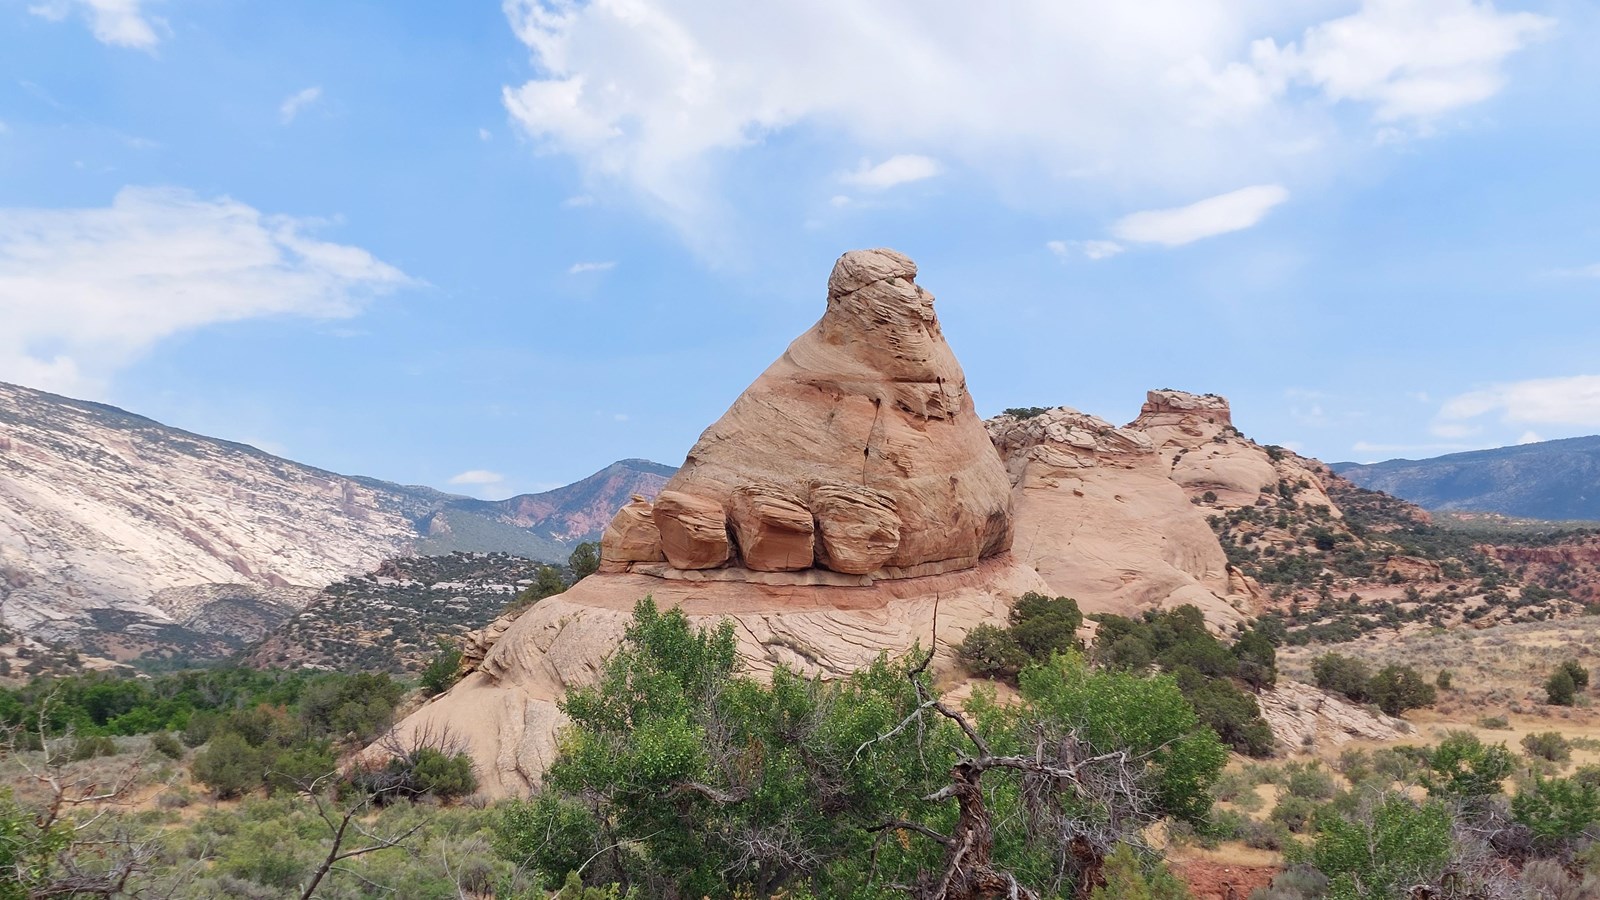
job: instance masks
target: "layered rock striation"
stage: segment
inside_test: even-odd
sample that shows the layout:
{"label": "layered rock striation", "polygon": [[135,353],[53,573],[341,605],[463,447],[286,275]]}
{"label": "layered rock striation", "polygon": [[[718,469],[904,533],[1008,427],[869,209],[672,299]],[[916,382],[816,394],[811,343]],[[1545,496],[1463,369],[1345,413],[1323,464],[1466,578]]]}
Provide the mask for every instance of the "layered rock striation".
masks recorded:
{"label": "layered rock striation", "polygon": [[706,626],[732,618],[746,667],[759,674],[780,665],[826,677],[844,677],[885,652],[897,656],[918,643],[935,649],[934,671],[948,675],[954,670],[953,646],[979,622],[1003,620],[1017,595],[1050,589],[1034,570],[1012,559],[1012,485],[968,394],[964,375],[940,330],[931,295],[916,283],[915,264],[892,250],[845,253],[829,278],[826,311],[705,431],[653,502],[638,496],[615,515],[602,537],[602,570],[495,630],[504,629],[462,682],[400,723],[400,738],[448,734],[471,747],[484,790],[492,794],[520,793],[532,785],[552,758],[561,717],[557,703],[570,687],[593,682],[621,638],[636,602],[648,596]]}
{"label": "layered rock striation", "polygon": [[1061,406],[1029,417],[1002,415],[986,424],[1014,485],[1016,556],[1037,570],[1054,594],[1074,597],[1085,612],[1127,615],[1191,604],[1200,609],[1213,629],[1227,634],[1253,614],[1254,589],[1229,569],[1223,549],[1200,509],[1173,478],[1171,467],[1150,434],[1135,426],[1120,428],[1094,416]]}
{"label": "layered rock striation", "polygon": [[659,553],[637,503],[620,513],[602,540],[602,562],[606,572],[640,571],[663,558],[668,566],[650,571],[665,578],[684,571],[726,570],[726,579],[797,583],[771,574],[815,570],[876,580],[962,570],[1011,547],[1010,486],[977,418],[962,370],[941,333],[931,295],[915,282],[916,266],[893,250],[852,251],[840,259],[829,280],[826,312],[818,323],[794,342],[695,443],[681,469],[666,483],[649,513]]}

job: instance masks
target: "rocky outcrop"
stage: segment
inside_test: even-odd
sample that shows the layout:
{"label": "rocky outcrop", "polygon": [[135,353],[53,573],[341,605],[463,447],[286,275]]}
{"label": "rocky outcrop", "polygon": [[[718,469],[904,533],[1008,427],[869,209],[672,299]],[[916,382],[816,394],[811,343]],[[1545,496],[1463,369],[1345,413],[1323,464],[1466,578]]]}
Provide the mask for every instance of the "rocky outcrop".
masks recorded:
{"label": "rocky outcrop", "polygon": [[[674,568],[692,570],[726,566],[763,571],[821,568],[846,574],[889,578],[960,569],[1011,547],[1010,486],[975,413],[963,373],[941,332],[930,294],[915,282],[916,265],[892,250],[850,252],[840,259],[829,280],[827,307],[821,320],[792,344],[697,441],[680,471],[664,486],[654,513],[668,561]],[[725,518],[740,490],[760,490],[787,497],[790,518],[804,518],[794,504],[802,504],[814,521],[813,559],[797,559],[803,540],[788,540],[781,561],[741,545],[721,554],[715,530],[718,508]],[[602,551],[609,561],[621,564],[626,553],[619,547]],[[681,518],[692,505],[692,520]]]}
{"label": "rocky outcrop", "polygon": [[636,562],[653,563],[664,562],[666,558],[662,546],[660,532],[654,521],[651,502],[643,496],[633,495],[629,503],[615,514],[602,535],[601,571],[611,572],[626,571],[629,565]]}
{"label": "rocky outcrop", "polygon": [[1261,692],[1257,697],[1261,712],[1281,746],[1292,753],[1337,747],[1354,740],[1378,742],[1394,741],[1413,732],[1413,727],[1406,721],[1377,712],[1303,683],[1280,679],[1275,688]]}
{"label": "rocky outcrop", "polygon": [[[615,517],[602,542],[603,570],[516,618],[462,682],[400,723],[400,735],[447,732],[469,743],[484,791],[498,795],[526,792],[553,757],[561,715],[556,704],[570,687],[593,683],[621,637],[637,601],[649,595],[660,607],[677,607],[702,626],[732,618],[742,660],[758,675],[781,665],[823,677],[845,677],[885,652],[898,656],[917,644],[935,649],[934,672],[953,675],[953,648],[975,624],[1003,620],[1017,595],[1049,589],[1035,571],[1011,558],[1012,494],[1006,471],[973,408],[961,370],[944,339],[928,293],[915,283],[916,266],[892,250],[848,252],[832,270],[825,313],[707,429],[652,505],[633,501]],[[648,560],[658,544],[666,562]]]}
{"label": "rocky outcrop", "polygon": [[1171,479],[1195,499],[1211,495],[1210,503],[1224,509],[1256,505],[1262,495],[1276,492],[1280,483],[1291,485],[1300,504],[1327,506],[1333,519],[1341,517],[1337,506],[1327,495],[1314,463],[1278,446],[1269,449],[1245,438],[1232,424],[1230,405],[1226,399],[1214,394],[1193,394],[1172,390],[1150,391],[1138,417],[1127,427],[1145,433],[1169,465]]}
{"label": "rocky outcrop", "polygon": [[815,522],[806,502],[796,495],[780,488],[762,485],[744,485],[733,492],[729,515],[741,552],[744,566],[755,571],[789,571],[807,568],[815,558]]}
{"label": "rocky outcrop", "polygon": [[652,518],[660,536],[662,550],[668,562],[676,568],[686,570],[718,568],[730,561],[731,551],[724,505],[712,500],[673,490],[664,490],[656,499],[652,511]]}
{"label": "rocky outcrop", "polygon": [[1254,612],[1254,596],[1245,579],[1229,571],[1226,556],[1199,508],[1170,476],[1168,466],[1149,435],[1134,427],[1118,428],[1099,418],[1062,406],[1030,417],[1004,415],[988,421],[988,430],[1014,484],[1016,556],[1038,570],[1054,594],[1075,597],[1083,611],[1135,615],[1144,610],[1192,604],[1201,609],[1212,629],[1225,633],[1233,631]]}

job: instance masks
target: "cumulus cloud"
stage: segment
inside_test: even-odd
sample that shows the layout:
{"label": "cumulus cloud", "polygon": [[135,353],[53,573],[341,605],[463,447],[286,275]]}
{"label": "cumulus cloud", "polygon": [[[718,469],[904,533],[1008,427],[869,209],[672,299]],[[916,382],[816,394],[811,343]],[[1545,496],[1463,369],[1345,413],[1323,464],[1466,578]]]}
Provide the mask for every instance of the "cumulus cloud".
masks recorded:
{"label": "cumulus cloud", "polygon": [[1249,228],[1255,225],[1274,207],[1287,200],[1289,193],[1283,186],[1273,184],[1247,187],[1205,199],[1183,207],[1138,212],[1126,216],[1116,222],[1111,229],[1114,235],[1126,241],[1177,246],[1205,238]]}
{"label": "cumulus cloud", "polygon": [[330,319],[355,316],[371,298],[413,283],[405,274],[358,247],[320,241],[307,235],[315,221],[266,214],[230,198],[205,199],[177,188],[128,187],[119,192],[109,207],[78,209],[0,209],[0,356],[0,379],[81,395],[100,395],[111,376],[166,338],[211,324],[269,316],[297,316]]}
{"label": "cumulus cloud", "polygon": [[452,485],[462,485],[481,486],[498,484],[504,481],[505,477],[503,474],[483,469],[472,469],[457,474],[448,479],[448,483]]}
{"label": "cumulus cloud", "polygon": [[902,154],[893,156],[874,166],[864,159],[856,170],[843,176],[842,181],[867,190],[883,190],[900,185],[934,177],[940,173],[941,167],[937,161],[927,156]]}
{"label": "cumulus cloud", "polygon": [[46,0],[28,8],[31,13],[57,22],[75,14],[87,21],[95,38],[104,44],[153,51],[160,39],[155,27],[162,22],[144,14],[141,0]]}
{"label": "cumulus cloud", "polygon": [[537,76],[503,89],[503,102],[514,123],[543,148],[576,156],[589,177],[610,178],[632,187],[655,209],[686,226],[717,207],[717,177],[730,158],[788,129],[811,128],[857,154],[877,158],[913,147],[938,147],[941,158],[1034,195],[1079,193],[1086,178],[1153,197],[1203,196],[1250,180],[1282,181],[1303,168],[1347,159],[1345,144],[1371,145],[1375,128],[1416,127],[1493,95],[1503,83],[1503,62],[1553,24],[1536,14],[1500,12],[1486,0],[1364,0],[1352,14],[1346,4],[1171,0],[1110,4],[1086,0],[1028,0],[1008,5],[1005,16],[986,16],[951,0],[778,0],[755,4],[646,0],[581,4],[567,0],[503,0],[513,30],[531,52]]}
{"label": "cumulus cloud", "polygon": [[572,264],[567,270],[569,275],[576,275],[595,272],[604,272],[616,268],[617,262],[613,260],[608,261],[583,261]]}
{"label": "cumulus cloud", "polygon": [[1437,417],[1439,425],[1447,426],[1457,423],[1469,423],[1482,417],[1491,416],[1506,424],[1571,426],[1600,428],[1600,375],[1579,375],[1575,376],[1535,379],[1501,384],[1453,397],[1444,404]]}
{"label": "cumulus cloud", "polygon": [[284,99],[279,108],[280,120],[285,125],[292,123],[301,111],[319,101],[322,95],[322,88],[318,86],[312,86],[301,90]]}

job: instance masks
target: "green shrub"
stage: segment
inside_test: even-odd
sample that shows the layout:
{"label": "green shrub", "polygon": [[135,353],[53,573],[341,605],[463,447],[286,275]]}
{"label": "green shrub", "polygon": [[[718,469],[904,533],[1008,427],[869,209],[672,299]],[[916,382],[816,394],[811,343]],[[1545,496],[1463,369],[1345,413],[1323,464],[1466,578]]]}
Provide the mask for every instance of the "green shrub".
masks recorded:
{"label": "green shrub", "polygon": [[1326,800],[1332,798],[1337,791],[1337,783],[1332,775],[1317,762],[1308,763],[1291,763],[1285,766],[1283,783],[1285,791],[1291,796],[1314,800]]}
{"label": "green shrub", "polygon": [[1511,807],[1514,820],[1529,828],[1537,845],[1545,849],[1555,849],[1580,836],[1600,819],[1600,788],[1574,778],[1544,778],[1536,774],[1531,785],[1527,785],[1512,798]]}
{"label": "green shrub", "polygon": [[1318,817],[1310,848],[1290,854],[1312,865],[1329,879],[1329,898],[1392,898],[1415,885],[1436,884],[1451,858],[1453,817],[1441,802],[1429,802],[1418,805],[1401,795],[1390,795],[1378,800],[1356,817],[1332,815]]}
{"label": "green shrub", "polygon": [[1427,752],[1425,760],[1427,769],[1423,774],[1423,784],[1430,796],[1467,802],[1480,801],[1503,791],[1503,782],[1515,769],[1515,759],[1504,744],[1487,745],[1470,732],[1452,731],[1434,748]]}
{"label": "green shrub", "polygon": [[182,743],[173,733],[166,731],[153,733],[150,740],[152,749],[170,759],[181,759],[185,753],[185,749]]}
{"label": "green shrub", "polygon": [[1552,762],[1565,762],[1571,760],[1571,745],[1563,735],[1554,731],[1531,733],[1522,738],[1521,745],[1528,755]]}
{"label": "green shrub", "polygon": [[229,731],[217,735],[206,747],[196,754],[192,764],[192,773],[196,780],[207,786],[221,799],[236,797],[262,786],[268,766],[262,750],[252,746],[238,733]]}
{"label": "green shrub", "polygon": [[1076,600],[1066,597],[1049,597],[1029,591],[1018,599],[1011,609],[1009,616],[1011,634],[1017,644],[1032,660],[1047,661],[1052,654],[1082,648],[1075,634],[1084,621]]}
{"label": "green shrub", "polygon": [[1563,662],[1559,668],[1567,672],[1572,679],[1576,690],[1581,691],[1588,687],[1590,679],[1590,672],[1575,660],[1570,659]]}
{"label": "green shrub", "polygon": [[1311,799],[1289,795],[1281,797],[1270,814],[1270,820],[1295,834],[1303,833],[1308,829],[1320,805]]}
{"label": "green shrub", "polygon": [[1369,668],[1362,661],[1330,651],[1312,661],[1312,672],[1315,684],[1320,689],[1341,695],[1357,703],[1365,703],[1371,700],[1369,685],[1371,677]]}
{"label": "green shrub", "polygon": [[1548,704],[1559,706],[1573,706],[1575,702],[1576,688],[1575,679],[1567,668],[1563,667],[1557,669],[1546,681],[1544,686],[1546,691]]}
{"label": "green shrub", "polygon": [[1189,900],[1190,894],[1185,884],[1173,875],[1161,860],[1143,858],[1128,843],[1119,843],[1114,851],[1105,858],[1102,873],[1105,883],[1089,893],[1089,900]]}
{"label": "green shrub", "polygon": [[426,695],[433,696],[442,693],[447,690],[456,682],[462,658],[462,652],[454,642],[442,637],[437,640],[436,650],[420,675],[420,685]]}
{"label": "green shrub", "polygon": [[1405,665],[1387,665],[1371,678],[1366,688],[1369,699],[1387,714],[1397,716],[1408,710],[1432,705],[1436,698],[1436,688],[1426,682],[1413,667]]}
{"label": "green shrub", "polygon": [[115,741],[108,736],[86,735],[78,735],[73,740],[67,757],[73,761],[81,761],[98,757],[115,755],[118,751]]}
{"label": "green shrub", "polygon": [[1012,679],[1030,662],[1028,655],[1017,643],[1009,629],[1003,629],[987,623],[981,623],[970,630],[957,649],[957,654],[968,671],[979,677]]}

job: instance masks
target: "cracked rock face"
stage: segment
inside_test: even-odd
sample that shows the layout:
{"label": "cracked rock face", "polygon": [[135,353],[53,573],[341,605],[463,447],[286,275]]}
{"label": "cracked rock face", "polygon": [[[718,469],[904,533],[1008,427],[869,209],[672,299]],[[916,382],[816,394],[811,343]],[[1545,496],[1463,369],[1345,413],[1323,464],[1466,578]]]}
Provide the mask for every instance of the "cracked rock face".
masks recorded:
{"label": "cracked rock face", "polygon": [[847,252],[833,269],[823,318],[793,343],[700,438],[653,504],[639,498],[619,512],[604,534],[601,571],[520,615],[489,648],[472,647],[477,669],[398,725],[399,736],[448,733],[468,743],[486,794],[524,794],[554,758],[561,696],[571,687],[593,683],[623,635],[636,602],[650,595],[660,608],[678,607],[700,627],[732,620],[746,669],[759,675],[782,665],[811,676],[844,677],[886,652],[897,657],[917,645],[935,648],[934,672],[954,675],[954,648],[974,625],[1003,622],[1016,596],[1049,589],[1037,572],[1011,559],[1012,485],[967,393],[965,378],[940,330],[931,295],[918,285],[912,261],[890,250]]}
{"label": "cracked rock face", "polygon": [[[798,338],[701,436],[662,493],[674,495],[673,509],[663,515],[659,499],[654,516],[668,561],[675,569],[744,568],[756,571],[796,571],[814,567],[847,574],[891,578],[964,568],[1010,548],[1012,536],[1010,484],[973,407],[962,371],[940,329],[932,295],[916,283],[916,265],[899,253],[883,249],[849,252],[839,259],[829,279],[826,312],[817,324]],[[610,532],[601,552],[610,572],[629,569],[636,553],[617,541],[629,530],[621,525]],[[733,523],[729,553],[718,553],[714,507]],[[781,506],[752,504],[751,491],[784,498]],[[692,501],[696,511],[688,521],[680,510]],[[803,554],[809,536],[813,555]]]}

